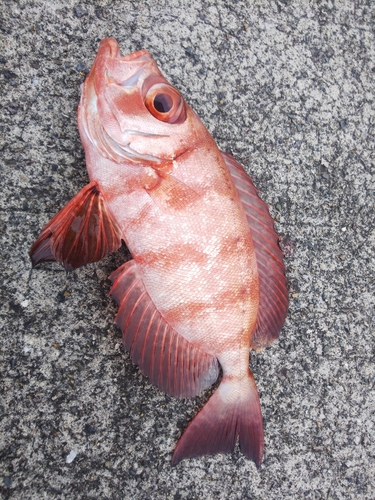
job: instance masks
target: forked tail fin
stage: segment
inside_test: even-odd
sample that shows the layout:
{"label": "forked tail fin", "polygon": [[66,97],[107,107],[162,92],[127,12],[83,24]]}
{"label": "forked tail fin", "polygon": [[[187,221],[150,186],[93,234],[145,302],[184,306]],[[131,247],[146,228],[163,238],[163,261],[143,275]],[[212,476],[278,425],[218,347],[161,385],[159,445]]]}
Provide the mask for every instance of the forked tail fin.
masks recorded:
{"label": "forked tail fin", "polygon": [[261,463],[264,449],[264,437],[261,411],[259,398],[254,378],[249,370],[248,376],[241,379],[224,376],[219,387],[206,404],[189,425],[177,444],[172,459],[173,466],[183,459],[187,458],[220,453],[233,452],[238,438],[241,452],[255,462],[258,467]]}

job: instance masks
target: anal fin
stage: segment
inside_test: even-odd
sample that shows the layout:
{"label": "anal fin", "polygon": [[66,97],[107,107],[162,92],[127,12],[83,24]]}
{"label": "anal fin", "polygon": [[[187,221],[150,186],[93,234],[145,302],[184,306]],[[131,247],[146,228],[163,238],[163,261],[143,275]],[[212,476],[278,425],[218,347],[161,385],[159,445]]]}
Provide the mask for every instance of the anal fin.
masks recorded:
{"label": "anal fin", "polygon": [[216,357],[207,354],[179,335],[164,319],[152,301],[145,287],[137,265],[132,259],[124,264],[110,276],[113,286],[109,295],[119,304],[119,310],[115,320],[123,333],[123,342],[125,349],[129,351],[132,361],[139,366],[142,373],[148,377],[150,381],[170,396],[179,397],[193,397],[214,383],[218,376],[219,370]]}
{"label": "anal fin", "polygon": [[118,249],[121,245],[121,231],[106,209],[104,199],[95,180],[85,187],[59,212],[52,219],[42,230],[38,238],[30,249],[30,255],[33,266],[46,261],[58,261],[69,271],[88,263],[98,261],[109,253]]}

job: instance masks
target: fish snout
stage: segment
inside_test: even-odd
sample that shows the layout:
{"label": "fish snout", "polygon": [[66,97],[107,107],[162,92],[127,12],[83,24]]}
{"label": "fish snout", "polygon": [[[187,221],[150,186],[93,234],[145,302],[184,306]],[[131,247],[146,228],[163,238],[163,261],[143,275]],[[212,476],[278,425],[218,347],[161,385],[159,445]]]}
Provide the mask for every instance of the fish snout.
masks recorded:
{"label": "fish snout", "polygon": [[97,57],[101,56],[113,58],[117,58],[121,56],[119,47],[117,41],[113,38],[108,38],[101,40],[96,58]]}
{"label": "fish snout", "polygon": [[145,49],[140,50],[122,57],[118,43],[114,38],[106,38],[101,41],[99,47],[97,56],[102,56],[114,59],[120,59],[124,62],[145,62],[151,60],[152,58],[151,54]]}

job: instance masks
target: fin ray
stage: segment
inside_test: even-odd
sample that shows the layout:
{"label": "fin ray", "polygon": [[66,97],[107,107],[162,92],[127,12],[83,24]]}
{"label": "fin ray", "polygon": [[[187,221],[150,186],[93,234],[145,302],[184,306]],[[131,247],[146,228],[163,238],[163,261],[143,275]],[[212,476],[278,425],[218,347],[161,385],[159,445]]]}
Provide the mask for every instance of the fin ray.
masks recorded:
{"label": "fin ray", "polygon": [[224,376],[219,387],[206,404],[190,423],[177,444],[172,457],[172,465],[175,465],[183,459],[206,455],[233,452],[238,440],[242,452],[259,466],[262,460],[264,445],[264,437],[262,419],[259,398],[254,379],[250,371],[242,381],[233,380],[228,377]]}
{"label": "fin ray", "polygon": [[98,261],[121,246],[121,231],[106,209],[104,199],[95,180],[85,187],[61,210],[53,218],[42,230],[38,238],[30,249],[30,255],[33,266],[45,261],[59,261],[69,272],[85,264]]}
{"label": "fin ray", "polygon": [[218,363],[216,357],[207,354],[197,347],[193,345],[177,333],[164,319],[153,303],[143,283],[137,264],[132,260],[124,264],[109,277],[113,284],[110,294],[119,304],[119,310],[115,320],[123,333],[123,345],[130,353],[132,361],[139,366],[141,372],[163,391],[172,396],[179,397],[193,397],[216,381],[218,374]]}
{"label": "fin ray", "polygon": [[223,157],[229,170],[243,205],[253,239],[258,267],[260,287],[260,301],[257,324],[251,342],[251,347],[256,350],[260,350],[273,342],[278,337],[286,316],[288,307],[288,293],[283,260],[283,255],[278,243],[278,237],[274,227],[274,222],[270,215],[266,203],[259,198],[257,190],[253,184],[251,179],[240,164],[230,155],[222,152]]}

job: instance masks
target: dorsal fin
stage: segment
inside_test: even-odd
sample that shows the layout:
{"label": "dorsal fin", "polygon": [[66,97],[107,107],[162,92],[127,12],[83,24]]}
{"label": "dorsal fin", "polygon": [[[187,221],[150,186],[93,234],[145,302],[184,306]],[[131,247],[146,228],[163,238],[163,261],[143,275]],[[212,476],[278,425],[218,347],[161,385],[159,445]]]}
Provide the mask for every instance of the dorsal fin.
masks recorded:
{"label": "dorsal fin", "polygon": [[142,373],[148,377],[153,384],[157,385],[159,389],[174,397],[193,397],[214,383],[218,376],[218,363],[216,357],[207,354],[190,343],[169,326],[157,309],[147,292],[137,265],[134,260],[130,260],[117,269],[109,278],[113,284],[110,295],[119,305],[119,310],[115,320],[123,333],[123,342],[125,349],[129,351],[132,361],[139,366]]}
{"label": "dorsal fin", "polygon": [[121,245],[121,231],[106,209],[104,199],[95,180],[82,189],[77,195],[72,198],[65,207],[56,214],[53,218],[42,230],[38,238],[30,249],[30,255],[33,266],[46,261],[58,261],[69,271],[91,262],[99,261],[109,253],[118,249]]}
{"label": "dorsal fin", "polygon": [[267,204],[260,199],[257,191],[251,179],[240,164],[229,154],[222,152],[223,157],[228,167],[242,202],[250,228],[256,253],[260,285],[260,304],[256,328],[251,343],[251,347],[256,350],[262,349],[277,339],[286,317],[288,306],[288,293],[283,260],[283,255],[278,243],[278,236],[274,228],[274,222],[269,213]]}

